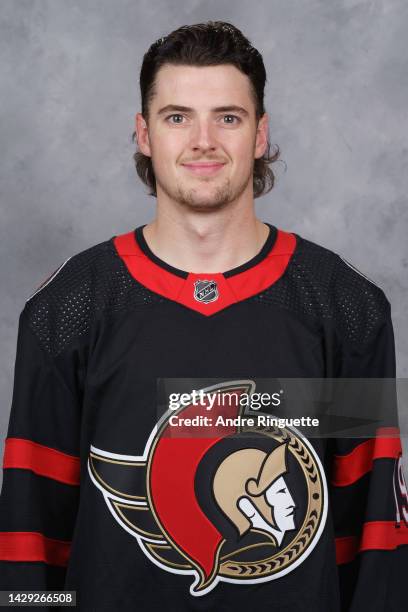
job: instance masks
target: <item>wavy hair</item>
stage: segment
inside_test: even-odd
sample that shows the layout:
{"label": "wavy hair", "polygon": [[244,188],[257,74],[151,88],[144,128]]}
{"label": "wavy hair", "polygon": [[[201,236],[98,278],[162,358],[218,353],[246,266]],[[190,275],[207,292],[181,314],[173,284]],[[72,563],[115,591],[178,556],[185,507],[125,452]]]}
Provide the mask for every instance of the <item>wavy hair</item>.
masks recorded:
{"label": "wavy hair", "polygon": [[[249,78],[252,96],[255,106],[256,120],[258,121],[265,112],[264,103],[264,91],[266,80],[266,72],[261,54],[251,44],[238,28],[228,22],[208,21],[209,22],[183,26],[154,42],[144,56],[140,73],[140,83],[142,114],[147,123],[149,116],[149,104],[155,94],[155,78],[160,68],[165,64],[197,66],[212,66],[226,64],[232,64]],[[274,186],[275,176],[270,165],[279,159],[280,151],[278,145],[274,145],[275,153],[270,153],[271,146],[269,140],[264,155],[260,158],[254,160],[253,178],[254,199],[269,192]],[[150,189],[149,195],[157,196],[155,175],[151,158],[137,150],[133,157],[138,176]],[[136,138],[136,132],[132,133],[132,143]]]}

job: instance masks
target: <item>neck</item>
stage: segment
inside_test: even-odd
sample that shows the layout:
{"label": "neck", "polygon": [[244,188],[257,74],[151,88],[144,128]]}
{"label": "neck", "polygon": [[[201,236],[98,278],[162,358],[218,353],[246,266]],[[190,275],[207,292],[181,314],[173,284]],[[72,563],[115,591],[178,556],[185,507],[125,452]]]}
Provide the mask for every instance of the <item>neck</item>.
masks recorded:
{"label": "neck", "polygon": [[185,214],[181,216],[172,215],[167,211],[159,211],[155,219],[144,227],[143,233],[146,241],[152,252],[158,257],[173,267],[195,273],[206,272],[210,273],[223,272],[241,265],[256,255],[261,249],[269,235],[269,227],[256,218],[253,209],[241,211],[219,211],[208,213]]}

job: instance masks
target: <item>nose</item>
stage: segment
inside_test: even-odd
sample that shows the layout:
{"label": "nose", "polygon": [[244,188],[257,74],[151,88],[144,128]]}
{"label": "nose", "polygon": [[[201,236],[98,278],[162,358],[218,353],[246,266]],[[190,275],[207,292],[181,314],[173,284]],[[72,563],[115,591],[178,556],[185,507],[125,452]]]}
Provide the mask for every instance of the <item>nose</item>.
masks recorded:
{"label": "nose", "polygon": [[209,118],[201,117],[203,118],[197,118],[194,124],[191,134],[191,148],[196,151],[196,150],[207,151],[216,149],[217,145],[213,126]]}

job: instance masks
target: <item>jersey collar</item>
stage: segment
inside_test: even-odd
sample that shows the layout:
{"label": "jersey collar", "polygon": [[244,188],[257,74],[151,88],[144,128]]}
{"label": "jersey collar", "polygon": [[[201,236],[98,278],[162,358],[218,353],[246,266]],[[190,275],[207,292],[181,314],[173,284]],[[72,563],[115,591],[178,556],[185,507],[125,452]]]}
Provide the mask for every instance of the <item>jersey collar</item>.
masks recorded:
{"label": "jersey collar", "polygon": [[259,253],[244,264],[222,273],[193,273],[177,269],[159,258],[151,251],[143,235],[143,225],[129,232],[113,237],[113,241],[116,251],[123,261],[132,277],[147,288],[154,292],[183,305],[203,315],[210,316],[233,304],[244,300],[264,290],[278,280],[285,271],[296,246],[296,235],[282,231],[267,223],[270,229],[268,237]]}

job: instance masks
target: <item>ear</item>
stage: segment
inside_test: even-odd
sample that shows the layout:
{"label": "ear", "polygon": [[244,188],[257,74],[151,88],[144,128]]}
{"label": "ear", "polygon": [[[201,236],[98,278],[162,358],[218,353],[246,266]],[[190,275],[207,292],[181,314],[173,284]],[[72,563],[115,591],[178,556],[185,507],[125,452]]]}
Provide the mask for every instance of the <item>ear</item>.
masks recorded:
{"label": "ear", "polygon": [[255,151],[254,158],[261,158],[264,154],[267,148],[268,140],[268,116],[266,112],[259,120],[257,127],[255,146]]}
{"label": "ear", "polygon": [[141,113],[137,113],[135,117],[135,128],[138,146],[140,151],[146,156],[151,157],[151,151],[148,130],[147,122],[146,121]]}

